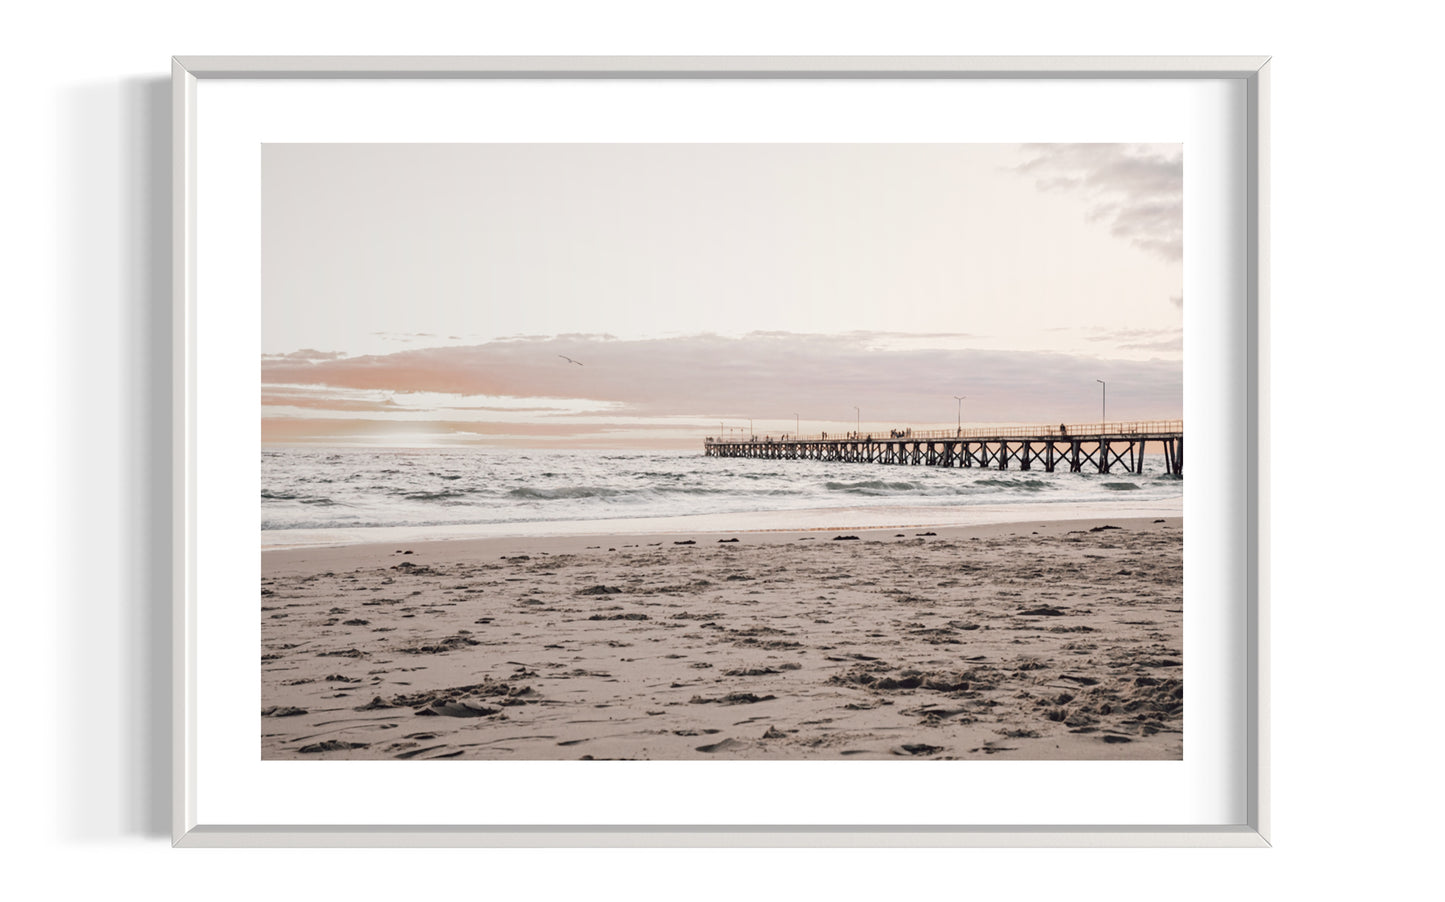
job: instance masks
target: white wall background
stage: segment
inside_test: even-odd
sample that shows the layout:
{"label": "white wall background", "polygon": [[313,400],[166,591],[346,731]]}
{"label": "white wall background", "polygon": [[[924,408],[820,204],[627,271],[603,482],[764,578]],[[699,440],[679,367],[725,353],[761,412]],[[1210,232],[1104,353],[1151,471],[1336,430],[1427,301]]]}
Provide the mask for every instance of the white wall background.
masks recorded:
{"label": "white wall background", "polygon": [[[4,28],[3,298],[7,341],[4,517],[9,585],[4,595],[5,841],[12,886],[35,877],[40,896],[85,898],[111,892],[247,900],[265,894],[362,898],[482,893],[493,898],[874,897],[1115,898],[1157,894],[1194,898],[1415,893],[1438,842],[1441,585],[1425,571],[1441,537],[1439,481],[1422,478],[1422,454],[1440,451],[1442,178],[1436,27],[1426,5],[1384,1],[1348,9],[1239,2],[818,3],[784,2],[391,2],[60,2],[9,8]],[[168,399],[168,56],[178,54],[1216,54],[1274,54],[1274,849],[1239,851],[507,851],[173,851],[167,842],[168,458],[158,436]],[[1330,446],[1316,427],[1355,424],[1347,445]]]}

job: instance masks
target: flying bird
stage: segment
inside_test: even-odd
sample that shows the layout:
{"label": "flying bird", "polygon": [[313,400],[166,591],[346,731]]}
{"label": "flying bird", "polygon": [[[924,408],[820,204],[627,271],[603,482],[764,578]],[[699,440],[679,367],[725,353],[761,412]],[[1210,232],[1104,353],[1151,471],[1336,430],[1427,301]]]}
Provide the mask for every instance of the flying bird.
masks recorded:
{"label": "flying bird", "polygon": [[559,355],[558,356],[572,364],[583,366],[583,364],[565,355]]}

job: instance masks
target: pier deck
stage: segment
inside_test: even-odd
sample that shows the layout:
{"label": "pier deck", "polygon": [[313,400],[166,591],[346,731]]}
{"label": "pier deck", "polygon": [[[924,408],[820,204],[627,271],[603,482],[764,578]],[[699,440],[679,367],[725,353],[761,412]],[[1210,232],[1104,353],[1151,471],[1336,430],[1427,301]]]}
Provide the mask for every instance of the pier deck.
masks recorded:
{"label": "pier deck", "polygon": [[1183,476],[1184,434],[1182,421],[1131,422],[978,428],[916,432],[909,429],[837,435],[706,437],[704,445],[705,456],[934,466],[1007,470],[1013,465],[1024,472],[1038,467],[1049,473],[1063,466],[1071,472],[1094,471],[1105,475],[1116,470],[1141,475],[1146,447],[1152,442],[1161,446],[1167,473]]}

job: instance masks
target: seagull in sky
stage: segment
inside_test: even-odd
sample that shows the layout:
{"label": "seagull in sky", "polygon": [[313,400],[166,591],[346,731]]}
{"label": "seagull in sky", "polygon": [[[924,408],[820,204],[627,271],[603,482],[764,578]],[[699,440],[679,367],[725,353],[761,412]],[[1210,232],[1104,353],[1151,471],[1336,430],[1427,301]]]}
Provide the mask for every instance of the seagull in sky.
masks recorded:
{"label": "seagull in sky", "polygon": [[558,356],[572,364],[583,366],[583,364],[565,355],[559,355]]}

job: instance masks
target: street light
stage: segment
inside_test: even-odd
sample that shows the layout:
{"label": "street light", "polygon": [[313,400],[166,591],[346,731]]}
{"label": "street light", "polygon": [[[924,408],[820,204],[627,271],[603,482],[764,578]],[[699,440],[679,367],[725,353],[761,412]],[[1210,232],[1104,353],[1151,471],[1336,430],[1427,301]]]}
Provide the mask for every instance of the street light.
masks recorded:
{"label": "street light", "polygon": [[858,438],[861,432],[861,413],[858,407],[855,406],[855,439]]}
{"label": "street light", "polygon": [[1103,380],[1095,379],[1102,387],[1101,412],[1101,433],[1106,428],[1107,418],[1106,412],[1107,410],[1107,383]]}
{"label": "street light", "polygon": [[798,415],[795,411],[795,429],[794,438],[797,439],[800,435],[800,428]]}
{"label": "street light", "polygon": [[958,435],[961,436],[961,402],[968,396],[953,396],[958,402],[958,428],[957,426]]}

